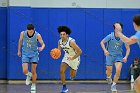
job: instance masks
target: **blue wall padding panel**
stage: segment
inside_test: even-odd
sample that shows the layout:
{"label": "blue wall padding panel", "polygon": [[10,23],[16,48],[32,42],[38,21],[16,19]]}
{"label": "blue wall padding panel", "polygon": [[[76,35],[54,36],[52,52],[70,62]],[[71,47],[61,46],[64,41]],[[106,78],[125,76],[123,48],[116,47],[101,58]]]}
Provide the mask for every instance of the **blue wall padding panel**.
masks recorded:
{"label": "blue wall padding panel", "polygon": [[67,10],[68,12],[68,16],[67,14],[68,18],[68,26],[71,28],[72,32],[71,37],[74,38],[77,44],[82,50],[82,52],[83,52],[81,56],[81,60],[78,71],[76,79],[86,79],[86,74],[85,76],[86,70],[86,66],[85,66],[86,64],[86,60],[84,59],[86,59],[84,55],[86,53],[85,49],[86,51],[85,47],[86,41],[85,36],[86,38],[85,33],[86,33],[85,30],[86,30],[85,23],[86,22],[85,19],[85,12],[83,11],[80,10],[82,9],[69,9]]}
{"label": "blue wall padding panel", "polygon": [[104,58],[102,50],[100,46],[100,42],[103,37],[104,33],[103,35],[103,9],[86,9],[87,13],[86,11],[86,25],[85,23],[86,27],[86,55],[87,53],[86,62],[86,79],[103,79],[104,73]]}
{"label": "blue wall padding panel", "polygon": [[1,64],[0,69],[0,79],[6,79],[7,77],[7,70],[6,55],[6,50],[7,52],[6,45],[6,39],[7,41],[6,37],[7,31],[6,33],[7,29],[7,8],[5,7],[0,7],[0,33],[1,31],[0,38],[1,36],[0,45],[0,52],[1,50],[0,57],[0,66]]}
{"label": "blue wall padding panel", "polygon": [[8,22],[7,27],[8,25],[7,40],[7,50],[8,48],[7,62],[8,66],[7,67],[8,71],[7,74],[8,72],[7,78],[10,79],[22,79],[26,77],[22,74],[22,65],[21,58],[18,58],[17,55],[17,51],[18,41],[20,34],[20,32],[26,30],[26,25],[31,22],[31,8],[29,7],[9,7],[8,10]]}
{"label": "blue wall padding panel", "polygon": [[[7,28],[8,30],[6,32],[6,25],[4,25],[6,21],[3,19],[1,19],[5,22],[0,22],[3,28],[2,29],[3,38],[6,40],[6,36],[4,36],[7,32],[7,57],[6,55],[4,50],[3,52],[5,55],[0,56],[1,60],[5,60],[4,61],[0,63],[6,66],[7,63],[7,72],[8,79],[25,79],[25,75],[23,75],[22,70],[22,66],[21,59],[17,57],[17,45],[19,37],[21,31],[25,30],[28,23],[33,23],[35,26],[36,31],[40,33],[46,45],[45,49],[40,53],[40,58],[39,63],[37,68],[38,78],[39,79],[60,79],[60,67],[61,61],[63,57],[64,52],[62,52],[62,55],[60,59],[56,60],[52,59],[50,56],[50,50],[57,47],[58,43],[58,41],[60,37],[57,31],[57,27],[61,25],[66,25],[70,27],[72,31],[72,33],[70,36],[76,40],[76,42],[82,50],[83,52],[81,56],[81,63],[77,72],[77,76],[76,79],[104,79],[106,78],[105,71],[105,57],[100,45],[100,41],[107,35],[111,32],[113,31],[113,23],[117,21],[121,21],[124,25],[123,33],[128,36],[132,36],[135,32],[133,27],[132,20],[133,15],[140,13],[140,9],[120,9],[90,8],[41,8],[19,7],[8,7],[8,12],[7,16],[8,18]],[[121,75],[120,79],[128,79],[128,70],[130,65],[133,61],[134,56],[135,57],[139,57],[139,52],[138,54],[139,49],[137,45],[136,44],[132,46],[131,47],[131,53],[127,63],[124,63],[123,66]],[[0,73],[0,78],[5,78],[6,72],[1,72]],[[5,47],[6,45],[6,41],[3,41],[2,40],[2,45],[0,45],[0,47]],[[7,14],[4,10],[0,8],[0,11],[4,12],[1,16],[5,19],[4,13]],[[68,80],[70,76],[69,73],[69,69],[66,73],[66,77]],[[0,69],[3,69],[5,71],[6,67],[1,67]],[[124,48],[124,55],[125,53],[125,46]],[[115,72],[113,69],[113,73]],[[6,61],[7,58],[7,62]]]}

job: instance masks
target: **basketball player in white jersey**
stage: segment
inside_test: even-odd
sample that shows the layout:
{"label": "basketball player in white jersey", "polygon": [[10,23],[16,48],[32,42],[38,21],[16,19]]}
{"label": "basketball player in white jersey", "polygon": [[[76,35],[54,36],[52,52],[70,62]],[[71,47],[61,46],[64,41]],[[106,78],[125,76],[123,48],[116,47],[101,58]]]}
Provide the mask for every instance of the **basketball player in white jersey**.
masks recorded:
{"label": "basketball player in white jersey", "polygon": [[63,58],[62,61],[60,68],[60,75],[63,86],[61,93],[65,93],[69,91],[68,90],[66,86],[65,76],[65,72],[69,66],[70,68],[70,78],[72,79],[76,76],[76,72],[80,63],[80,56],[82,52],[82,51],[78,46],[73,38],[69,37],[69,36],[71,33],[70,27],[69,29],[67,26],[59,26],[58,29],[58,33],[60,34],[60,38],[61,38],[58,43],[58,49],[60,49],[61,50],[62,48],[65,53]]}

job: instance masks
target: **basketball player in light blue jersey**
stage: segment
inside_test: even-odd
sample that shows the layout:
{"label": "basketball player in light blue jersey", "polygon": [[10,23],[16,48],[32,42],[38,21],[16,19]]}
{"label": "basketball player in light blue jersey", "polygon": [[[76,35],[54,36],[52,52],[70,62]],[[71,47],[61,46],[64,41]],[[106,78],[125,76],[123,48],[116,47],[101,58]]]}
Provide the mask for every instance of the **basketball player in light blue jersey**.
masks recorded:
{"label": "basketball player in light blue jersey", "polygon": [[[131,45],[137,43],[138,43],[138,44],[140,48],[140,14],[138,14],[134,16],[133,19],[133,25],[136,32],[135,35],[134,35],[129,38],[122,34],[121,31],[121,26],[117,24],[115,26],[117,30],[116,31],[116,32],[123,42],[127,43],[125,44]],[[135,80],[134,85],[134,87],[137,93],[140,93],[140,76]]]}
{"label": "basketball player in light blue jersey", "polygon": [[[122,66],[122,62],[126,62],[130,52],[130,49],[128,45],[125,45],[126,49],[126,54],[123,58],[122,51],[123,53],[122,45],[123,47],[123,41],[118,37],[117,33],[113,32],[112,33],[106,36],[101,42],[101,46],[103,50],[106,57],[106,72],[108,84],[111,84],[112,82],[111,89],[111,90],[115,92],[117,91],[116,87],[116,83],[118,82],[120,75]],[[116,72],[113,80],[113,84],[112,81],[112,69],[114,63],[115,64]],[[117,22],[112,26],[114,27],[114,31],[116,30],[115,25],[116,24],[120,24],[122,29],[123,27],[123,25],[121,23]],[[106,46],[105,48],[105,44],[106,42]]]}
{"label": "basketball player in light blue jersey", "polygon": [[[18,46],[18,51],[17,55],[20,57],[22,57],[22,64],[23,72],[26,76],[27,75],[26,81],[26,85],[29,85],[31,82],[30,80],[32,76],[32,81],[31,91],[36,91],[36,83],[35,85],[37,77],[36,70],[37,64],[39,60],[39,52],[40,52],[44,49],[45,45],[40,34],[39,33],[35,31],[34,26],[33,24],[29,24],[27,25],[27,29],[26,31],[22,31],[20,35]],[[31,62],[31,72],[28,71],[28,66]],[[41,47],[39,47],[37,46],[38,40],[41,45]],[[21,47],[22,49],[22,54],[21,51]]]}
{"label": "basketball player in light blue jersey", "polygon": [[58,28],[58,32],[60,35],[60,39],[58,43],[58,49],[60,49],[61,50],[62,48],[65,53],[63,58],[62,61],[60,68],[60,75],[63,86],[61,93],[65,93],[69,91],[68,90],[66,86],[65,76],[65,72],[69,66],[70,68],[70,76],[72,80],[76,75],[76,73],[80,63],[80,56],[82,52],[80,48],[78,46],[73,38],[69,37],[69,36],[71,33],[70,27],[69,29],[67,26],[59,26]]}

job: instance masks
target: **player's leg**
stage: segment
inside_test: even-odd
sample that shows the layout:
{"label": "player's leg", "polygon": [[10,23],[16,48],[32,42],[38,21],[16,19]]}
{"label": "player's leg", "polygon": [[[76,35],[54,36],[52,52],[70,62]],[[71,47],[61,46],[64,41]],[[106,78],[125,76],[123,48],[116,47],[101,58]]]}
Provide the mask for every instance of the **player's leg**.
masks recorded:
{"label": "player's leg", "polygon": [[106,79],[109,85],[110,84],[112,83],[112,69],[113,61],[113,57],[109,55],[110,56],[106,56],[106,73],[107,79]]}
{"label": "player's leg", "polygon": [[114,77],[112,86],[111,87],[112,92],[113,91],[117,91],[116,86],[117,81],[118,82],[120,76],[122,65],[122,63],[120,62],[116,62],[115,64],[116,72]]}
{"label": "player's leg", "polygon": [[74,80],[74,79],[76,76],[77,71],[71,68],[70,71],[70,79],[73,80]]}
{"label": "player's leg", "polygon": [[73,80],[76,76],[77,71],[80,64],[80,58],[76,58],[75,60],[71,61],[69,65],[71,69],[70,70],[70,79]]}
{"label": "player's leg", "polygon": [[136,92],[136,93],[140,93],[140,76],[135,80],[134,84],[134,88]]}
{"label": "player's leg", "polygon": [[28,71],[28,67],[29,59],[27,56],[23,55],[22,56],[22,66],[23,72],[26,76],[27,74],[26,81],[26,85],[29,85],[31,83],[30,78],[31,80],[32,73]]}
{"label": "player's leg", "polygon": [[60,75],[62,83],[62,84],[66,84],[65,79],[65,72],[68,67],[68,65],[64,62],[62,62],[60,68]]}
{"label": "player's leg", "polygon": [[116,82],[117,83],[119,79],[122,67],[122,63],[120,62],[116,62],[115,65],[116,71],[113,82]]}
{"label": "player's leg", "polygon": [[135,89],[134,88],[134,84],[135,76],[135,72],[133,68],[131,66],[130,70],[131,76],[130,80],[131,78],[131,90]]}
{"label": "player's leg", "polygon": [[29,71],[28,70],[28,64],[29,63],[26,62],[22,63],[22,66],[23,72],[26,76],[27,75]]}
{"label": "player's leg", "polygon": [[35,91],[36,89],[36,85],[37,73],[36,72],[37,62],[33,62],[31,67],[32,75],[32,82],[31,91]]}
{"label": "player's leg", "polygon": [[36,55],[30,58],[30,62],[32,63],[31,67],[32,75],[32,82],[31,91],[36,91],[36,83],[37,75],[36,70],[39,59],[38,55]]}
{"label": "player's leg", "polygon": [[60,92],[67,92],[68,90],[66,87],[65,72],[68,67],[68,65],[64,62],[62,62],[60,68],[60,75],[61,81],[63,85],[62,91]]}

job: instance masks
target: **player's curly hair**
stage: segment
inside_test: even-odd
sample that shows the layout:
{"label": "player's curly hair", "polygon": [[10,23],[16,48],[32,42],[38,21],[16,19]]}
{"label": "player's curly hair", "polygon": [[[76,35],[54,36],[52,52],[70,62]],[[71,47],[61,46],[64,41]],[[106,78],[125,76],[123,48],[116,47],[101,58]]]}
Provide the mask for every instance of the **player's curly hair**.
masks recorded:
{"label": "player's curly hair", "polygon": [[65,26],[59,26],[57,29],[59,34],[62,32],[66,32],[66,34],[70,35],[71,33],[71,29],[69,27]]}

